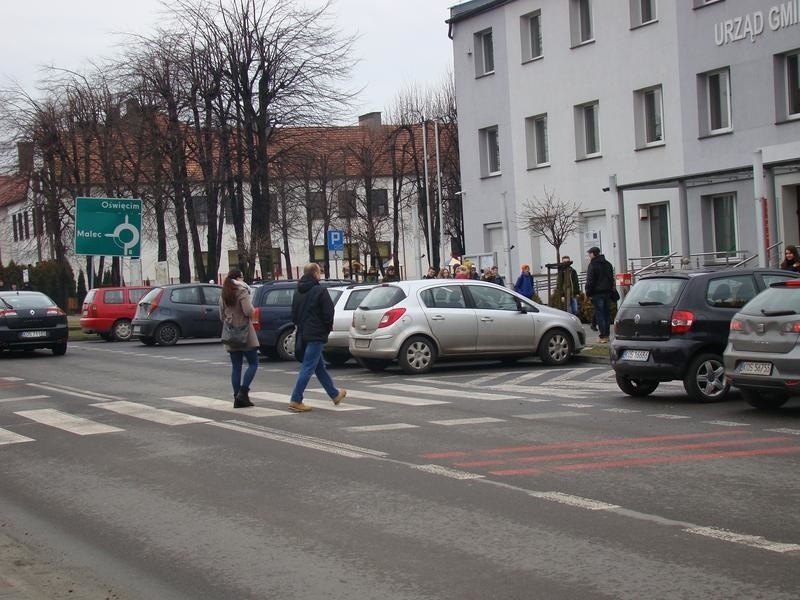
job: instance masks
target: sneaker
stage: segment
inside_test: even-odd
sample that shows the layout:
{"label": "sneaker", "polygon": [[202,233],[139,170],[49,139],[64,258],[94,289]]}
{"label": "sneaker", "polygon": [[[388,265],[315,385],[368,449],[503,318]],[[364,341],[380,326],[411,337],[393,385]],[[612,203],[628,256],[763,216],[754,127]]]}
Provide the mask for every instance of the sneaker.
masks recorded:
{"label": "sneaker", "polygon": [[305,405],[304,403],[300,402],[291,401],[288,406],[289,410],[295,412],[307,412],[313,409],[309,406]]}
{"label": "sneaker", "polygon": [[609,342],[609,341],[608,337],[600,337],[599,339],[599,343],[602,344],[608,344]]}
{"label": "sneaker", "polygon": [[333,398],[332,399],[333,404],[337,406],[343,401],[347,394],[347,393],[346,389],[340,389],[339,393]]}

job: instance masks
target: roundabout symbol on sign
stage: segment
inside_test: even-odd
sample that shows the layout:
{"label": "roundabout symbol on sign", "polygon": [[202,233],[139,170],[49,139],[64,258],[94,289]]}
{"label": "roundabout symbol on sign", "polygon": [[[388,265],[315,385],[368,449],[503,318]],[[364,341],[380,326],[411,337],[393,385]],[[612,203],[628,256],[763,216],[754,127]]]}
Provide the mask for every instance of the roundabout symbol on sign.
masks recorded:
{"label": "roundabout symbol on sign", "polygon": [[[123,249],[123,256],[127,256],[131,251],[139,243],[140,235],[139,230],[133,225],[129,221],[128,215],[125,215],[125,221],[121,223],[114,229],[113,233],[105,234],[105,237],[113,238],[115,243]],[[123,240],[123,232],[129,232],[125,237],[129,237],[128,241]]]}

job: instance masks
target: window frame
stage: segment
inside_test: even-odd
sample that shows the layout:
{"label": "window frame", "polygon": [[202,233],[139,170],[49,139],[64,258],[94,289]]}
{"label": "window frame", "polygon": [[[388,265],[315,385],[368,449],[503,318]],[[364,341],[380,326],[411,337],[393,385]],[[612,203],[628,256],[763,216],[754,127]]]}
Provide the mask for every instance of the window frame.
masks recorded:
{"label": "window frame", "polygon": [[[727,193],[715,194],[708,196],[710,207],[711,231],[711,240],[713,244],[713,250],[715,254],[714,261],[723,263],[728,262],[729,257],[723,256],[718,256],[719,253],[730,254],[732,251],[735,258],[739,245],[738,226],[738,209],[737,196],[736,192],[725,192]],[[734,250],[719,250],[717,240],[717,225],[716,212],[717,200],[731,199],[733,206],[733,232]]]}
{"label": "window frame", "polygon": [[[634,109],[636,146],[636,150],[662,146],[666,144],[664,121],[663,90],[662,84],[634,90]],[[657,96],[654,106],[655,112],[649,115],[648,98],[652,94]],[[651,129],[660,129],[660,138],[649,139]]]}
{"label": "window frame", "polygon": [[[493,177],[501,175],[502,171],[500,156],[499,128],[496,124],[479,130],[479,156],[481,163],[481,178]],[[495,159],[493,164],[492,157]]]}
{"label": "window frame", "polygon": [[[579,161],[601,157],[602,155],[602,150],[599,119],[599,99],[574,106],[575,116],[576,160]],[[591,152],[589,150],[589,129],[591,130],[595,145]],[[587,120],[589,112],[589,108],[593,117],[593,126],[589,128]]]}
{"label": "window frame", "polygon": [[[520,17],[520,31],[522,58],[523,63],[539,60],[544,57],[543,50],[543,38],[541,18],[541,10],[536,10]],[[536,34],[534,34],[533,26],[536,22]],[[538,52],[536,47],[538,45]]]}
{"label": "window frame", "polygon": [[[474,33],[474,43],[476,60],[475,63],[475,76],[478,78],[494,74],[496,61],[495,62],[493,36],[493,29],[490,27]],[[487,62],[491,62],[491,68],[488,68]]]}
{"label": "window frame", "polygon": [[[785,102],[785,120],[795,120],[800,119],[800,49],[783,53],[783,91]],[[793,58],[794,64],[794,74],[790,73],[790,63]],[[794,75],[794,81],[792,80]]]}
{"label": "window frame", "polygon": [[[670,254],[672,248],[670,202],[655,202],[655,203],[644,205],[647,211],[648,221],[648,231],[651,257],[661,256],[666,256]],[[667,251],[662,253],[657,253],[654,248],[654,238],[653,233],[655,220],[653,209],[661,209],[664,208],[664,216],[663,220],[659,217],[658,222],[664,225],[666,232],[666,237]]]}
{"label": "window frame", "polygon": [[[593,4],[592,0],[570,0],[569,10],[571,42],[571,47],[575,48],[592,43],[595,39],[593,12]],[[584,31],[587,29],[587,20],[588,22],[588,33]]]}
{"label": "window frame", "polygon": [[[550,158],[547,126],[548,116],[547,112],[535,115],[525,118],[526,131],[527,163],[528,169],[533,169],[546,167],[550,166]],[[540,130],[539,125],[543,123],[544,128],[540,138]]]}
{"label": "window frame", "polygon": [[[658,22],[658,9],[657,0],[630,0],[629,4],[630,8],[630,28],[635,29]],[[644,17],[644,7],[646,2],[650,7],[651,17],[645,21]]]}
{"label": "window frame", "polygon": [[[730,68],[726,66],[699,74],[701,96],[700,105],[702,112],[700,122],[701,128],[700,137],[709,137],[733,132],[732,109],[732,86]],[[727,117],[727,124],[715,127],[713,122],[714,110],[712,88],[713,78],[724,76],[725,86],[718,87],[716,100],[722,101],[721,93],[725,92],[724,104],[720,102],[718,109],[720,117],[724,112]]]}

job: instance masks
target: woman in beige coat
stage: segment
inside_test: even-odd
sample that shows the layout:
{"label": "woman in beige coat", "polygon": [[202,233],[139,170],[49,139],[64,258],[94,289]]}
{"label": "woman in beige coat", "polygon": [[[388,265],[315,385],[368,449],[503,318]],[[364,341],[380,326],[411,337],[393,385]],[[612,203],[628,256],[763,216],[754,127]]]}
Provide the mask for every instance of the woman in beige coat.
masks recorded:
{"label": "woman in beige coat", "polygon": [[[256,373],[259,362],[258,353],[259,343],[251,318],[253,311],[249,288],[244,282],[241,270],[234,268],[229,272],[224,281],[220,301],[220,319],[236,327],[242,327],[246,324],[250,326],[246,343],[241,346],[226,343],[225,348],[229,352],[232,368],[231,379],[234,395],[234,408],[242,408],[254,405],[249,398],[250,387]],[[242,378],[243,359],[247,360],[248,366]]]}

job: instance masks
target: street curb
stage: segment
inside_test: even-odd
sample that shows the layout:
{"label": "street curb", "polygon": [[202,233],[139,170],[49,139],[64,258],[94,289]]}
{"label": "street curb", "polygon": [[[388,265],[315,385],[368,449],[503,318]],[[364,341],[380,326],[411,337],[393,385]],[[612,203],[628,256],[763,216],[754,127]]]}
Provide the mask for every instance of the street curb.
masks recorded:
{"label": "street curb", "polygon": [[581,362],[593,364],[606,364],[610,365],[610,357],[594,356],[587,356],[578,354],[573,357],[573,360],[577,362]]}

